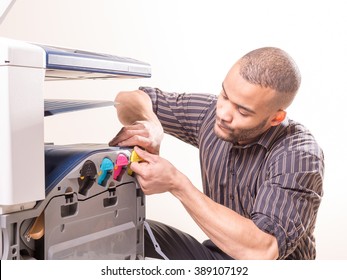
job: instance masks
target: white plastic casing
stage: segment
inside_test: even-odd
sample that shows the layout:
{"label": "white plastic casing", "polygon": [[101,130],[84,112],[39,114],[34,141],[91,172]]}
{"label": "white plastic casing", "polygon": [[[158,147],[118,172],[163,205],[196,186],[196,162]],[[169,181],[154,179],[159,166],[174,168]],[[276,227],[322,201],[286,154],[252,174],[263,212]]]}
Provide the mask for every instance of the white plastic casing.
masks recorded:
{"label": "white plastic casing", "polygon": [[1,130],[0,143],[0,153],[1,157],[0,166],[1,173],[0,180],[0,214],[31,208],[40,200],[45,198],[44,172],[44,104],[45,52],[42,48],[31,44],[8,39],[0,38],[0,126]]}

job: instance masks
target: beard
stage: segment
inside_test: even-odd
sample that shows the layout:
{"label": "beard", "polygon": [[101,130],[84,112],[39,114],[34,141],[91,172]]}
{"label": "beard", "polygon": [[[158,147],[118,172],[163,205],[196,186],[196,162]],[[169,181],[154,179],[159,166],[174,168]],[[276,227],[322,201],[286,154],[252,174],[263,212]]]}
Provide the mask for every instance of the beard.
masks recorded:
{"label": "beard", "polygon": [[214,131],[217,137],[225,141],[230,142],[234,144],[247,144],[259,137],[262,133],[264,133],[266,129],[264,129],[266,126],[268,119],[266,119],[256,126],[252,128],[248,128],[234,129],[226,125],[221,121],[216,120],[215,126],[214,127]]}

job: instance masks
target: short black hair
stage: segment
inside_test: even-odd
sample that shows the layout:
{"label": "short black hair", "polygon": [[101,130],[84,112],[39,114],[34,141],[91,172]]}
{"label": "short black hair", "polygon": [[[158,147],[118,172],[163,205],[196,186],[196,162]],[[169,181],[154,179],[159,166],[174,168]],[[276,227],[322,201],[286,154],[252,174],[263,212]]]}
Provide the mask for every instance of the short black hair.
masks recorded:
{"label": "short black hair", "polygon": [[288,107],[296,95],[301,83],[301,75],[298,66],[290,55],[281,49],[273,47],[263,47],[252,51],[243,56],[238,62],[240,66],[239,73],[245,80],[253,84],[270,88],[276,91],[279,95],[278,101],[281,106]]}

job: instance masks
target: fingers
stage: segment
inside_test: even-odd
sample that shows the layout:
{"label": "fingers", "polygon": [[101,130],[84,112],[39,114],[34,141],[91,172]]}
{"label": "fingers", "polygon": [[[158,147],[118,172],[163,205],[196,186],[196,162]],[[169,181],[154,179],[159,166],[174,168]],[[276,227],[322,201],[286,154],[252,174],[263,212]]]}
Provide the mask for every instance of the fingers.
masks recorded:
{"label": "fingers", "polygon": [[124,126],[114,138],[109,142],[109,146],[138,146],[142,147],[151,153],[155,154],[159,154],[161,139],[162,141],[164,133],[161,126],[147,121],[138,121],[133,124],[128,126]]}
{"label": "fingers", "polygon": [[118,133],[109,143],[110,146],[114,146],[118,145],[123,146],[132,146],[136,145],[145,144],[148,142],[148,131],[143,128],[145,127],[141,124],[133,124],[135,125],[128,126],[124,126]]}
{"label": "fingers", "polygon": [[124,140],[116,138],[115,138],[109,142],[109,145],[112,146],[136,146],[136,145],[146,148],[151,144],[150,140],[148,138],[137,135],[136,135],[132,137]]}
{"label": "fingers", "polygon": [[155,162],[157,155],[152,154],[142,149],[137,146],[135,146],[134,149],[136,153],[137,153],[139,157],[143,159],[143,161],[150,163],[151,163]]}
{"label": "fingers", "polygon": [[130,166],[130,169],[136,173],[137,174],[141,176],[143,176],[142,167],[141,167],[139,162],[132,162]]}
{"label": "fingers", "polygon": [[147,174],[148,176],[148,168],[150,168],[150,165],[156,162],[156,158],[159,156],[150,153],[142,149],[137,146],[135,146],[134,149],[137,154],[142,160],[139,162],[132,162],[130,167],[132,171],[133,171],[142,177]]}

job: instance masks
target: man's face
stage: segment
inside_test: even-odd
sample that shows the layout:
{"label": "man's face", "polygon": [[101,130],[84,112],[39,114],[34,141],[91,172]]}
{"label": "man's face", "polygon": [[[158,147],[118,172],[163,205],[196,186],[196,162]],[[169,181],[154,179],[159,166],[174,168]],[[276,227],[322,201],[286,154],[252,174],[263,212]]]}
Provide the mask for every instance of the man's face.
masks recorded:
{"label": "man's face", "polygon": [[274,106],[275,91],[271,89],[252,84],[243,79],[239,72],[239,67],[236,63],[231,69],[223,82],[222,89],[217,101],[216,116],[216,122],[214,128],[216,135],[223,140],[234,143],[242,144],[247,144],[257,139],[258,137],[272,126],[279,124],[273,121],[279,109]]}

